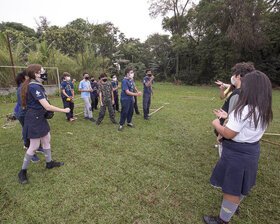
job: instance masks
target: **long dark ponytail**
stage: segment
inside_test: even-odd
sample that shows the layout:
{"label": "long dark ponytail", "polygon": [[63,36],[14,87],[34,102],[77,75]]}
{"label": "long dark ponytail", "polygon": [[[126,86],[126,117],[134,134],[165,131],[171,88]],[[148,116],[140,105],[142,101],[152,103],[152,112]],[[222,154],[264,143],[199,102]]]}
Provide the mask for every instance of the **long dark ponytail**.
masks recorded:
{"label": "long dark ponytail", "polygon": [[21,90],[20,95],[22,106],[24,108],[26,108],[27,98],[28,90],[28,86],[30,82],[30,79],[35,79],[35,73],[38,73],[41,69],[42,66],[38,64],[30,64],[26,70],[26,74],[29,78],[25,80],[22,86]]}
{"label": "long dark ponytail", "polygon": [[272,88],[271,83],[268,77],[263,73],[256,70],[250,73],[249,73],[242,79],[240,95],[237,103],[234,109],[235,109],[234,116],[237,117],[237,116],[241,117],[242,112],[245,106],[248,106],[249,111],[244,120],[250,118],[254,123],[255,128],[257,128],[258,124],[261,124],[262,128],[266,128],[273,119],[272,104]]}

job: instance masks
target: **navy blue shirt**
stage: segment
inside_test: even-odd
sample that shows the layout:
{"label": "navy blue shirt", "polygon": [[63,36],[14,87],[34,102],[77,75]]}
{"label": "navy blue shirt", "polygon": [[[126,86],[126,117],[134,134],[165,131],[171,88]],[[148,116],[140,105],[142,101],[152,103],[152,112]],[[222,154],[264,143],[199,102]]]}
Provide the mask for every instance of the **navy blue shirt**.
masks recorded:
{"label": "navy blue shirt", "polygon": [[61,84],[61,97],[63,98],[67,98],[67,96],[62,93],[62,90],[65,90],[65,92],[70,98],[72,95],[72,91],[74,88],[74,87],[71,81],[62,81]]}
{"label": "navy blue shirt", "polygon": [[[28,87],[27,107],[28,108],[37,109],[41,109],[44,107],[40,104],[39,100],[42,99],[47,98],[44,92],[44,88],[43,88],[42,84],[35,80],[31,80],[31,82]],[[32,83],[33,82],[35,83]],[[39,84],[36,84],[37,83]]]}
{"label": "navy blue shirt", "polygon": [[94,96],[98,96],[98,91],[97,93],[98,89],[98,83],[96,82],[91,82],[91,87],[93,90],[94,91],[90,93]]}
{"label": "navy blue shirt", "polygon": [[143,95],[151,95],[151,91],[153,82],[153,80],[147,88],[145,84],[149,82],[151,78],[150,78],[146,76],[145,76],[143,80],[143,87],[144,85],[143,91]]}
{"label": "navy blue shirt", "polygon": [[[111,84],[114,90],[114,87],[115,89],[117,85],[118,87],[118,81],[112,81]],[[115,91],[117,91],[116,89]]]}
{"label": "navy blue shirt", "polygon": [[131,79],[132,89],[133,87],[133,92],[136,93],[136,89],[135,88],[136,86],[134,81],[132,80]]}
{"label": "navy blue shirt", "polygon": [[133,92],[133,87],[131,81],[128,77],[125,77],[122,81],[122,88],[121,95],[121,99],[133,99],[133,96],[129,95],[127,95],[125,91],[128,90],[131,92]]}

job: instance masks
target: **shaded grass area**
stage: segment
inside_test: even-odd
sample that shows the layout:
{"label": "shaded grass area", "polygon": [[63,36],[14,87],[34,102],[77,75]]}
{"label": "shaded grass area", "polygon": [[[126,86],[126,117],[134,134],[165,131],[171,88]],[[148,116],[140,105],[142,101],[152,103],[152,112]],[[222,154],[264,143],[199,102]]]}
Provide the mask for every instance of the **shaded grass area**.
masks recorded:
{"label": "shaded grass area", "polygon": [[[41,161],[35,164],[30,164],[28,171],[29,185],[20,185],[17,181],[17,174],[20,169],[25,152],[22,148],[20,124],[16,121],[16,127],[6,129],[0,128],[0,223],[202,223],[202,214],[218,215],[221,201],[221,191],[211,187],[209,183],[211,172],[218,159],[218,152],[214,146],[216,142],[211,123],[214,118],[212,110],[221,106],[223,102],[218,99],[219,92],[218,88],[209,87],[177,86],[167,83],[154,84],[155,98],[152,102],[152,109],[165,105],[163,109],[153,115],[150,121],[145,121],[142,116],[134,115],[133,120],[136,128],[132,129],[125,126],[122,132],[117,131],[118,126],[111,124],[107,113],[101,125],[97,127],[94,123],[83,120],[83,114],[78,116],[78,120],[67,124],[65,114],[58,113],[50,120],[51,132],[52,158],[66,163],[63,167],[51,170],[45,170],[44,155],[39,154]],[[231,223],[280,223],[280,217],[279,207],[280,159],[279,147],[262,142],[257,183],[241,204],[241,214],[233,218]],[[279,91],[274,91],[273,98],[274,121],[267,131],[280,133]],[[0,115],[12,112],[14,104],[1,104],[0,109]],[[62,106],[61,99],[54,97],[50,101],[57,106]],[[275,137],[264,137],[266,139],[280,143],[279,138]],[[138,97],[138,105],[141,109],[142,97]],[[83,107],[77,107],[75,111],[79,112],[83,111]],[[6,123],[5,119],[0,119],[0,126]],[[94,111],[94,118],[98,118],[98,111]],[[120,114],[116,113],[116,120],[119,121]],[[193,98],[183,98],[183,96],[196,96]],[[77,100],[76,104],[82,103],[82,100]]]}

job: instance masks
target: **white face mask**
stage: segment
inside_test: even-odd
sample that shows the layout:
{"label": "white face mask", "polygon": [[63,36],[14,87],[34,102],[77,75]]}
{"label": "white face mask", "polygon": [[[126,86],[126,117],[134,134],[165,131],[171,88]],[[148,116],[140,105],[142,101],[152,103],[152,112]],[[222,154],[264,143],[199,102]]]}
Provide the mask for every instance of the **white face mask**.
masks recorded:
{"label": "white face mask", "polygon": [[233,75],[231,78],[231,84],[234,85],[235,85],[235,80],[233,79]]}
{"label": "white face mask", "polygon": [[131,79],[134,78],[134,73],[131,73],[130,76]]}
{"label": "white face mask", "polygon": [[70,76],[66,77],[66,81],[70,81],[72,79],[69,77]]}
{"label": "white face mask", "polygon": [[116,81],[117,81],[117,78],[114,78],[111,80]]}

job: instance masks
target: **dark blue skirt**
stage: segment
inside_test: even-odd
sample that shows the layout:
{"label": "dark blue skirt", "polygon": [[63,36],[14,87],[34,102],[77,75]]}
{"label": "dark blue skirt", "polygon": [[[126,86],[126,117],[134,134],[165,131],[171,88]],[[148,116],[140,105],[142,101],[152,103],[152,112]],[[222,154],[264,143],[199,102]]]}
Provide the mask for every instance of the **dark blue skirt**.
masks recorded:
{"label": "dark blue skirt", "polygon": [[46,110],[42,108],[43,109],[28,109],[26,115],[25,114],[24,127],[24,132],[25,138],[29,139],[33,139],[43,137],[47,135],[50,130],[50,127],[45,117]]}
{"label": "dark blue skirt", "polygon": [[251,143],[239,143],[229,140],[225,140],[222,142],[223,148],[222,155],[220,159],[213,170],[210,182],[213,186],[222,188],[223,192],[234,196],[247,195],[250,189],[255,185],[258,166],[258,160],[260,153],[260,146],[259,142]]}

